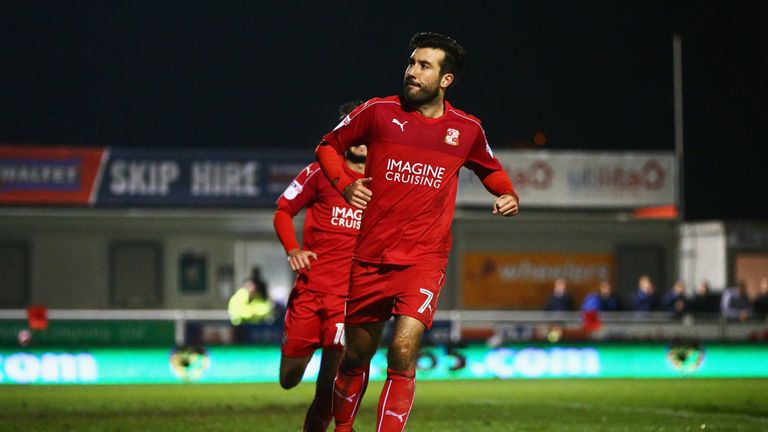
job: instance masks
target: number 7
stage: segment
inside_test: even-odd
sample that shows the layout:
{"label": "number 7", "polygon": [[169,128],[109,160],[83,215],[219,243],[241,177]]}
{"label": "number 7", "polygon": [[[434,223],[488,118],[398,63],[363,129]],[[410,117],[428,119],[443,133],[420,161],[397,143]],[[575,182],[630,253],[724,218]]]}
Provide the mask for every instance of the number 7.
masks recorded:
{"label": "number 7", "polygon": [[434,295],[432,292],[424,288],[420,288],[419,290],[421,293],[426,295],[427,297],[425,301],[420,307],[418,310],[419,314],[424,312],[426,308],[429,308],[431,312],[432,311],[432,307],[431,307],[430,303]]}

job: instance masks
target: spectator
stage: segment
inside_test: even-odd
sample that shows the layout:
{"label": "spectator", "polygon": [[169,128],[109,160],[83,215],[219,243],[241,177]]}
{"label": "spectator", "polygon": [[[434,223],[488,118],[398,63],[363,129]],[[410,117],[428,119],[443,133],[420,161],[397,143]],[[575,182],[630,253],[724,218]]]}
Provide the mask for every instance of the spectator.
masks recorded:
{"label": "spectator", "polygon": [[693,298],[688,302],[689,310],[694,313],[698,314],[703,313],[710,313],[712,314],[720,312],[720,307],[721,299],[719,294],[711,292],[711,288],[708,280],[704,279],[697,285]]}
{"label": "spectator", "polygon": [[567,292],[567,281],[563,278],[557,278],[554,282],[553,292],[548,301],[545,307],[545,311],[569,311],[573,310],[573,302],[571,297]]}
{"label": "spectator", "polygon": [[268,296],[267,284],[263,279],[261,275],[260,269],[257,267],[252,270],[251,276],[247,279],[242,287],[236,291],[230,299],[228,305],[228,311],[233,325],[248,324],[254,324],[264,322],[272,322],[274,306]]}
{"label": "spectator", "polygon": [[736,287],[729,288],[725,290],[722,297],[721,306],[722,315],[729,320],[735,320],[743,322],[748,320],[752,315],[752,306],[748,295],[746,281],[740,280]]}
{"label": "spectator", "polygon": [[678,317],[683,315],[687,310],[687,301],[685,295],[685,284],[683,280],[677,280],[670,291],[663,296],[661,303],[663,310],[670,313],[674,316]]}
{"label": "spectator", "polygon": [[759,290],[758,295],[754,301],[753,308],[755,316],[761,319],[765,319],[768,318],[768,276],[764,276],[760,279],[759,286]]}
{"label": "spectator", "polygon": [[658,309],[658,301],[654,284],[649,275],[641,275],[638,281],[638,287],[634,294],[632,295],[631,302],[632,309],[637,312],[650,312]]}
{"label": "spectator", "polygon": [[613,292],[612,285],[607,281],[600,281],[597,293],[593,292],[587,295],[581,307],[581,311],[617,311],[622,309],[618,298]]}

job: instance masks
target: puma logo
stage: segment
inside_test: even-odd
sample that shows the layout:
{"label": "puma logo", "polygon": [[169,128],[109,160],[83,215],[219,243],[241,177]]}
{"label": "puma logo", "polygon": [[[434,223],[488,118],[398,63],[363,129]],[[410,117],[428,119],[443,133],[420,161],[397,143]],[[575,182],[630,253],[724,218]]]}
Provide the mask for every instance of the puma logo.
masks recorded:
{"label": "puma logo", "polygon": [[405,412],[401,414],[398,414],[390,410],[386,410],[385,413],[385,415],[390,415],[396,417],[402,424],[404,421],[403,417],[409,412]]}
{"label": "puma logo", "polygon": [[407,121],[406,121],[402,123],[398,120],[394,118],[392,119],[392,123],[393,123],[399,126],[401,130],[401,132],[404,132],[404,126],[409,122]]}
{"label": "puma logo", "polygon": [[345,400],[349,403],[353,403],[354,398],[356,395],[356,393],[349,396],[348,397],[343,395],[342,393],[335,389],[334,388],[334,393],[338,396]]}

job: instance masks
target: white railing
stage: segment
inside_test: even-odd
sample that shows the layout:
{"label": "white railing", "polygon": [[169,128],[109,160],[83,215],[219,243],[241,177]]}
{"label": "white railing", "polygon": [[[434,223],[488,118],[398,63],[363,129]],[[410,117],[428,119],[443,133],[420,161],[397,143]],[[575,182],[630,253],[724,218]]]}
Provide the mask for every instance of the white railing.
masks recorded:
{"label": "white railing", "polygon": [[[644,313],[628,312],[603,312],[599,315],[604,326],[602,330],[594,335],[596,339],[609,338],[613,335],[624,334],[631,338],[640,338],[644,335],[656,333],[662,335],[685,335],[726,340],[731,339],[742,340],[757,332],[768,332],[768,326],[765,321],[753,321],[745,323],[727,322],[719,314],[697,315],[687,315],[681,318],[661,312]],[[473,328],[495,328],[501,331],[519,325],[539,326],[561,325],[565,327],[581,325],[582,319],[581,312],[512,311],[508,310],[449,310],[437,312],[435,320],[451,322],[451,340],[459,340],[462,329]],[[226,310],[203,310],[169,309],[156,310],[140,309],[129,310],[107,309],[51,309],[47,311],[49,320],[75,321],[80,320],[129,320],[145,321],[154,320],[173,321],[175,342],[181,346],[185,341],[185,326],[188,321],[230,321]],[[0,309],[0,320],[27,320],[27,312],[23,309]]]}

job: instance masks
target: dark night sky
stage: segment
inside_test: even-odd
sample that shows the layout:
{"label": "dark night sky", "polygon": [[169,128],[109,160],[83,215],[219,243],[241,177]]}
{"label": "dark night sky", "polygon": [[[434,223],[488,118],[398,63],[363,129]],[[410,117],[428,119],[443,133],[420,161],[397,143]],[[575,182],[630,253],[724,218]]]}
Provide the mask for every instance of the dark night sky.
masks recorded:
{"label": "dark night sky", "polygon": [[766,141],[768,53],[763,15],[745,3],[601,2],[379,2],[374,6],[363,2],[151,1],[24,1],[4,2],[0,7],[0,48],[4,65],[0,69],[0,143],[66,144],[158,148],[281,148],[308,152],[334,123],[337,106],[344,101],[398,93],[411,35],[418,31],[440,31],[460,39],[469,52],[466,74],[447,96],[456,106],[482,119],[492,145],[499,150],[531,141],[535,132],[544,132],[548,149],[610,150],[673,150],[672,33],[682,33],[684,66],[686,218],[690,219],[768,220],[766,168],[768,157],[756,154]]}

